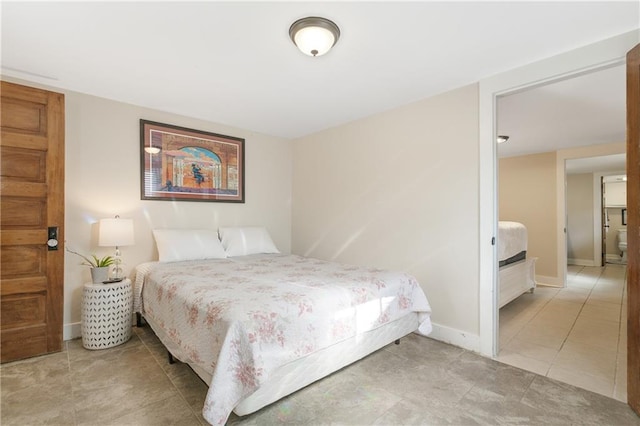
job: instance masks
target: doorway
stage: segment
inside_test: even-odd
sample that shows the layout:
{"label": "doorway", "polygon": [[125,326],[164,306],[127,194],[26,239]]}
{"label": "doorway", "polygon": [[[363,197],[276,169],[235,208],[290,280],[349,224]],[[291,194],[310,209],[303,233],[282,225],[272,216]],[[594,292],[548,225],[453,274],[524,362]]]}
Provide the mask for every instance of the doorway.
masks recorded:
{"label": "doorway", "polygon": [[626,185],[627,177],[624,170],[618,174],[609,174],[601,177],[602,211],[602,264],[627,264],[627,249],[626,245],[627,239],[626,231],[627,219],[627,194]]}
{"label": "doorway", "polygon": [[[607,250],[607,237],[609,237],[609,248],[613,250],[616,237],[615,229],[620,226],[607,227],[607,212],[603,198],[603,180],[616,175],[624,174],[626,163],[626,153],[610,155],[567,159],[565,165],[567,228],[567,265],[588,266],[605,266]],[[617,222],[621,222],[621,213],[619,208]]]}
{"label": "doorway", "polygon": [[[497,273],[496,250],[495,246],[486,246],[497,233],[497,166],[495,138],[498,133],[495,124],[496,102],[499,96],[511,94],[559,80],[582,75],[588,72],[609,68],[624,63],[624,57],[631,46],[637,43],[637,34],[629,33],[583,49],[579,55],[571,54],[565,62],[563,55],[550,60],[537,63],[535,67],[526,67],[480,82],[480,127],[481,139],[480,162],[480,196],[481,200],[480,223],[480,258],[481,262],[480,271],[481,284],[480,301],[480,351],[493,357],[498,351],[498,324],[496,280]],[[557,154],[556,175],[558,200],[564,200],[564,160],[571,157],[567,152]],[[563,237],[565,230],[565,211],[564,204],[558,203],[555,224],[555,232]],[[566,238],[557,238],[556,254],[566,258]],[[560,269],[566,270],[566,261],[558,263]],[[608,154],[607,152],[592,152],[590,156]],[[576,153],[581,154],[580,149],[576,148]]]}
{"label": "doorway", "polygon": [[[630,31],[625,33],[573,51],[562,54],[482,80],[479,84],[479,178],[479,279],[480,283],[479,302],[479,352],[489,357],[494,357],[498,351],[497,280],[497,251],[494,241],[497,234],[497,192],[496,101],[499,96],[546,84],[550,81],[577,76],[587,72],[618,65],[625,63],[627,52],[638,43],[638,31]],[[559,176],[564,176],[564,162],[557,172]],[[564,211],[559,211],[558,215],[563,223]],[[559,226],[557,230],[563,232],[564,226]],[[564,186],[558,190],[564,195]],[[608,153],[596,153],[593,155],[605,155]],[[564,157],[559,156],[558,160],[564,161]]]}
{"label": "doorway", "polygon": [[[595,224],[595,206],[601,194],[594,188],[595,172],[600,166],[596,160],[595,150],[624,151],[625,81],[625,66],[619,65],[595,70],[570,78],[564,78],[530,89],[497,97],[497,134],[509,136],[509,142],[498,145],[498,216],[500,220],[516,221],[525,224],[529,233],[527,254],[536,257],[536,279],[538,286],[534,294],[525,293],[498,311],[499,331],[499,350],[497,360],[626,402],[626,369],[622,368],[626,359],[626,347],[619,348],[625,269],[603,269],[595,264],[594,241],[597,234]],[[591,170],[576,167],[588,162],[576,157],[590,158]],[[566,221],[555,212],[564,207]],[[600,135],[609,135],[608,143],[601,143]],[[624,169],[624,160],[616,170]],[[603,100],[597,108],[595,99]],[[579,267],[567,266],[577,262]],[[564,187],[562,192],[553,189]],[[578,214],[570,215],[577,208]]]}

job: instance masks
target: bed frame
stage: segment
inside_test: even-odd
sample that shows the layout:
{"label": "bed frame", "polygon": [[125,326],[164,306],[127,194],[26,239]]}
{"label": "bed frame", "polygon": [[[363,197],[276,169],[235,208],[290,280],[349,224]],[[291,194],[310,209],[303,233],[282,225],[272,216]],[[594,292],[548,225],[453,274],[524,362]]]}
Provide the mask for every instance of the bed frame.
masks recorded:
{"label": "bed frame", "polygon": [[499,268],[499,279],[498,283],[499,289],[499,306],[500,308],[507,304],[526,292],[533,293],[536,286],[535,275],[535,264],[538,258],[526,258],[518,262],[506,265]]}
{"label": "bed frame", "polygon": [[[405,316],[385,325],[358,335],[289,363],[275,370],[270,376],[269,380],[249,396],[240,402],[233,410],[237,415],[242,416],[250,414],[350,364],[359,360],[393,342],[399,344],[399,339],[417,330],[419,323],[417,313],[410,313]],[[169,362],[173,361],[171,340],[163,333],[161,327],[156,326],[152,320],[144,317],[144,321],[150,326],[167,349],[169,354]],[[211,376],[196,365],[188,364],[199,377],[209,386]],[[142,324],[142,314],[137,313],[137,323]]]}

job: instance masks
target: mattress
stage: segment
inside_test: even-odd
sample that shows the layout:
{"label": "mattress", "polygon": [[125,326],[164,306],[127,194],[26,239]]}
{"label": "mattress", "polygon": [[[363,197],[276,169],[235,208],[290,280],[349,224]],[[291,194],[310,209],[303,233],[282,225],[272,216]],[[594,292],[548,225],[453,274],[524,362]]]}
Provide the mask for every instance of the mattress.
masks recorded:
{"label": "mattress", "polygon": [[418,330],[425,335],[431,331],[429,303],[416,279],[407,274],[340,264],[295,256],[277,254],[212,260],[146,264],[141,265],[136,274],[136,293],[139,298],[137,307],[175,357],[191,365],[203,375],[211,375],[210,387],[203,411],[204,418],[212,424],[223,424],[231,411],[243,400],[263,386],[280,367],[345,341],[385,326],[411,313],[418,317]]}
{"label": "mattress", "polygon": [[521,261],[526,259],[526,251],[524,250],[515,255],[503,260],[499,260],[499,267],[501,267]]}
{"label": "mattress", "polygon": [[498,232],[498,244],[497,248],[498,252],[498,260],[502,262],[510,259],[509,264],[524,258],[513,260],[514,256],[521,256],[521,253],[527,251],[528,239],[527,229],[522,223],[507,221],[499,221]]}

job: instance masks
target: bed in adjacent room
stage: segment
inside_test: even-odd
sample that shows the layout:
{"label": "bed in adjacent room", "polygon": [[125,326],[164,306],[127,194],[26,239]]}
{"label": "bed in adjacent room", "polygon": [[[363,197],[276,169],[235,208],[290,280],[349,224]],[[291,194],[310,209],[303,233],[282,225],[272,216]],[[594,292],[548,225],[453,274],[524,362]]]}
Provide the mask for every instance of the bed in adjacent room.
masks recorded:
{"label": "bed in adjacent room", "polygon": [[535,275],[535,265],[537,258],[531,257],[527,257],[528,239],[528,230],[522,223],[509,221],[500,221],[498,228],[499,291],[499,307],[502,307],[521,295],[526,292],[533,292],[536,286]]}
{"label": "bed in adjacent room", "polygon": [[[278,253],[266,235],[266,245],[247,243],[247,232],[235,243],[225,237],[233,234],[220,229],[225,251],[213,253],[206,259],[184,259],[182,255],[163,257],[173,260],[144,263],[136,268],[134,308],[140,312],[173,356],[189,364],[210,387],[202,413],[210,424],[224,424],[232,410],[239,415],[249,414],[415,331],[427,335],[431,330],[429,303],[418,282],[409,274],[355,266]],[[199,230],[196,245],[215,244],[213,236],[205,237]],[[196,253],[201,250],[173,241],[171,250],[176,254],[176,245]],[[159,253],[163,244],[156,234]]]}

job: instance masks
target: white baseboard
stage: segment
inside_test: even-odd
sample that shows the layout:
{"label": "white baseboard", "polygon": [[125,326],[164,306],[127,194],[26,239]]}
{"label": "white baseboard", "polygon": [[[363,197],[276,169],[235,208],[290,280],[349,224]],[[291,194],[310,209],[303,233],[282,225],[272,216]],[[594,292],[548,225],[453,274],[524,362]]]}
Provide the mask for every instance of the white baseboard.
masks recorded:
{"label": "white baseboard", "polygon": [[620,264],[622,264],[627,263],[622,261],[622,257],[618,255],[614,254],[606,254],[605,258],[607,263]]}
{"label": "white baseboard", "polygon": [[577,259],[569,258],[568,260],[568,264],[572,265],[583,266],[596,266],[596,264],[593,259]]}
{"label": "white baseboard", "polygon": [[475,352],[480,352],[480,340],[478,335],[459,330],[433,323],[432,322],[433,331],[427,336],[433,339],[454,345]]}
{"label": "white baseboard", "polygon": [[[83,337],[81,335],[81,322],[74,323],[64,324],[63,329],[63,340],[65,341]],[[136,315],[134,312],[132,315],[132,325],[136,325]]]}
{"label": "white baseboard", "polygon": [[555,277],[544,276],[540,275],[536,275],[536,283],[542,285],[546,285],[558,287],[563,287],[564,285],[561,278]]}
{"label": "white baseboard", "polygon": [[75,322],[77,323],[64,324],[63,329],[63,339],[64,341],[76,339],[81,337],[81,322]]}

